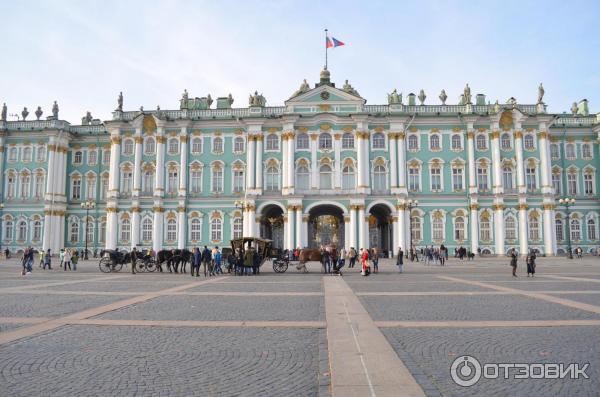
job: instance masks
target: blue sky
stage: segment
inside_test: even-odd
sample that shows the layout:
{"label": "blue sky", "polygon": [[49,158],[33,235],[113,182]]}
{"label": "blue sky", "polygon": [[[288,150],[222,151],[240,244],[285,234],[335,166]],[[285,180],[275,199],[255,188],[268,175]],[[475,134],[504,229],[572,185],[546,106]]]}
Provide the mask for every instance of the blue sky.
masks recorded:
{"label": "blue sky", "polygon": [[178,108],[178,101],[184,88],[194,97],[209,94],[214,98],[232,93],[236,106],[247,107],[248,94],[258,89],[267,99],[267,105],[280,105],[298,88],[303,78],[314,84],[324,63],[323,28],[348,45],[330,52],[329,65],[333,80],[340,87],[346,78],[370,104],[386,103],[386,94],[395,88],[406,94],[424,89],[427,95],[426,103],[439,103],[438,94],[443,87],[449,95],[448,103],[456,103],[464,85],[468,82],[474,93],[485,93],[488,100],[504,102],[513,95],[521,103],[535,103],[538,83],[543,82],[546,90],[545,101],[552,112],[568,111],[572,102],[587,98],[592,112],[599,111],[600,100],[600,34],[596,25],[600,15],[600,1],[504,1],[500,2],[446,1],[355,1],[84,1],[0,1],[4,17],[0,29],[0,102],[6,102],[10,113],[20,113],[24,105],[32,113],[39,104],[48,116],[53,100],[58,100],[62,117],[76,124],[89,109],[95,118],[108,119],[116,106],[118,91],[124,91],[126,109]]}

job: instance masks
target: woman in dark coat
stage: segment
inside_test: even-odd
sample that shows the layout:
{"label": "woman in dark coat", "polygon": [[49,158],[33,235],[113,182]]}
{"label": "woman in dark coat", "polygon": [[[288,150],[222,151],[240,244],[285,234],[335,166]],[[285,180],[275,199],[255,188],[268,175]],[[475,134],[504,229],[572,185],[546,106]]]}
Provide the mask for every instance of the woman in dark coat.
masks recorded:
{"label": "woman in dark coat", "polygon": [[511,259],[510,264],[512,268],[512,275],[515,277],[517,277],[516,273],[517,267],[518,256],[515,249],[512,249],[511,254]]}
{"label": "woman in dark coat", "polygon": [[527,257],[527,261],[526,259],[527,265],[527,276],[529,277],[531,273],[531,277],[534,277],[536,264],[535,265],[536,256],[534,252],[531,252]]}

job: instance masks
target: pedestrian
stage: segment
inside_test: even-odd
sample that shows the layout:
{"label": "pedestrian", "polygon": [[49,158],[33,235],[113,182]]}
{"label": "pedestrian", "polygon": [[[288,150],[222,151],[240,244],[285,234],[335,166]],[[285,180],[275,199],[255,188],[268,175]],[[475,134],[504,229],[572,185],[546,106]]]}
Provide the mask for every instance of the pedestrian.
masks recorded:
{"label": "pedestrian", "polygon": [[439,254],[440,266],[445,266],[446,255],[445,253],[447,249],[446,248],[443,244],[440,245]]}
{"label": "pedestrian", "polygon": [[204,246],[204,248],[202,252],[202,259],[203,269],[205,277],[210,276],[212,272],[211,263],[212,258],[211,257],[211,251],[206,247],[208,246]]}
{"label": "pedestrian", "polygon": [[199,278],[199,272],[202,260],[202,255],[198,247],[195,247],[193,251],[192,265],[191,270],[191,276],[194,277],[194,275]]}
{"label": "pedestrian", "polygon": [[322,264],[324,272],[324,273],[328,274],[331,273],[330,253],[327,248],[324,248],[322,252],[322,260],[323,264]]}
{"label": "pedestrian", "polygon": [[398,250],[396,265],[398,266],[398,269],[399,273],[403,273],[403,258],[404,253],[401,248],[400,246]]}
{"label": "pedestrian", "polygon": [[364,276],[368,276],[370,273],[370,268],[368,265],[369,254],[367,249],[363,248],[361,250],[361,274]]}
{"label": "pedestrian", "polygon": [[64,271],[68,270],[67,269],[67,266],[71,271],[71,260],[72,256],[70,250],[68,249],[67,248],[64,252],[63,257],[63,261]]}
{"label": "pedestrian", "polygon": [[518,256],[515,249],[513,248],[511,251],[511,258],[510,265],[512,268],[512,273],[513,277],[517,277],[516,273],[517,267]]}
{"label": "pedestrian", "polygon": [[532,276],[533,278],[535,273],[536,263],[535,265],[536,256],[535,252],[532,251],[527,257],[526,261],[527,267],[527,277],[529,277],[531,273],[531,278]]}
{"label": "pedestrian", "polygon": [[51,263],[51,249],[48,249],[44,256],[44,262],[43,269],[45,270],[47,266],[49,270],[52,270]]}
{"label": "pedestrian", "polygon": [[39,258],[39,267],[42,268],[44,263],[44,258],[45,254],[42,248],[38,250]]}
{"label": "pedestrian", "polygon": [[338,274],[341,275],[342,275],[341,270],[341,268],[345,266],[345,262],[348,254],[345,248],[342,248],[339,253],[338,262],[337,269],[338,267]]}
{"label": "pedestrian", "polygon": [[59,260],[60,264],[59,267],[62,268],[63,268],[64,262],[64,255],[65,251],[62,247],[59,253]]}
{"label": "pedestrian", "polygon": [[214,273],[217,274],[223,274],[222,267],[222,254],[217,245],[216,250],[216,251],[214,255],[214,264],[215,262]]}
{"label": "pedestrian", "polygon": [[357,254],[357,253],[354,247],[351,247],[348,254],[349,260],[349,268],[353,268],[355,265]]}
{"label": "pedestrian", "polygon": [[379,252],[377,247],[373,247],[371,251],[372,252],[372,256],[373,270],[374,273],[378,273],[378,266],[379,256]]}
{"label": "pedestrian", "polygon": [[138,253],[136,247],[133,247],[133,248],[130,255],[131,267],[131,272],[132,274],[136,274],[136,269],[137,255]]}
{"label": "pedestrian", "polygon": [[71,261],[73,265],[73,271],[76,271],[77,269],[77,265],[79,257],[79,251],[77,250],[75,250],[72,255],[71,260]]}

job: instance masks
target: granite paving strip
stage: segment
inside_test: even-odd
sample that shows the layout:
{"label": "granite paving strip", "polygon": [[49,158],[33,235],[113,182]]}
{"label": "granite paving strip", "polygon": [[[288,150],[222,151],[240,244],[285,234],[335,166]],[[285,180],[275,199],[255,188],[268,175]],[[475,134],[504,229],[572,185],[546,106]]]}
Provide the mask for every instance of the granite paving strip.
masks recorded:
{"label": "granite paving strip", "polygon": [[328,345],[331,369],[331,384],[333,396],[396,396],[400,393],[406,396],[425,396],[424,392],[410,373],[371,318],[351,289],[341,277],[323,277],[327,326]]}
{"label": "granite paving strip", "polygon": [[470,328],[503,327],[544,327],[567,326],[600,326],[600,320],[532,320],[530,321],[524,320],[518,321],[375,321],[376,326],[382,328],[423,328],[427,327],[436,328]]}
{"label": "granite paving strip", "polygon": [[35,324],[43,322],[50,320],[50,318],[46,317],[0,317],[0,324]]}
{"label": "granite paving strip", "polygon": [[44,284],[25,285],[21,285],[13,287],[0,288],[0,293],[8,292],[16,290],[29,289],[35,289],[49,287],[64,285],[83,283],[88,282],[92,282],[104,280],[109,280],[118,278],[122,278],[129,277],[126,275],[113,275],[111,276],[99,277],[87,278],[83,278],[75,280],[62,281],[56,282],[51,282]]}
{"label": "granite paving strip", "polygon": [[[399,292],[392,291],[388,292],[356,292],[355,295],[360,296],[467,296],[490,295],[517,295],[520,293],[504,291],[475,291],[477,292],[465,291],[429,292]],[[580,290],[578,291],[555,291],[549,290],[547,291],[537,291],[538,293],[557,294],[600,294],[600,291],[595,290],[591,291]]]}
{"label": "granite paving strip", "polygon": [[168,293],[160,294],[164,296],[172,296],[179,295],[188,296],[321,296],[325,295],[321,292],[244,292],[222,291],[208,291],[204,292],[200,291],[194,292],[188,292]]}
{"label": "granite paving strip", "polygon": [[598,306],[587,304],[542,293],[523,290],[495,285],[485,282],[481,282],[446,276],[437,276],[447,280],[485,287],[499,291],[518,293],[518,294],[529,297],[578,309],[595,313],[600,315],[600,306]]}
{"label": "granite paving strip", "polygon": [[600,283],[600,279],[589,278],[577,277],[564,276],[552,275],[543,275],[540,277],[545,277],[560,280],[578,281],[591,282]]}
{"label": "granite paving strip", "polygon": [[325,328],[327,324],[323,321],[203,321],[181,320],[116,320],[94,319],[68,320],[64,319],[65,324],[74,325],[122,326],[140,326],[163,327],[208,327],[212,328],[217,327],[231,327],[276,328]]}
{"label": "granite paving strip", "polygon": [[159,292],[178,292],[207,283],[220,281],[224,278],[213,278],[208,280],[198,281],[166,289],[161,291],[148,293],[133,297],[128,299],[122,300],[98,307],[81,311],[77,313],[72,314],[33,325],[30,327],[23,328],[13,331],[6,332],[0,335],[0,345],[12,342],[16,340],[52,330],[64,325],[65,321],[80,320],[95,316],[118,309],[134,304],[148,301],[160,296]]}

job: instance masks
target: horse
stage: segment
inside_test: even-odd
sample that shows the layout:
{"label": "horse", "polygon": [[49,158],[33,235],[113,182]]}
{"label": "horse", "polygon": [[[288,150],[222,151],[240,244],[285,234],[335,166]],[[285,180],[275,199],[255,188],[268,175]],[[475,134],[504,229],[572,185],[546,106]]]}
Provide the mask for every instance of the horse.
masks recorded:
{"label": "horse", "polygon": [[[325,265],[323,262],[323,257],[320,249],[314,248],[305,248],[300,251],[299,257],[299,261],[298,270],[300,270],[305,266],[306,262],[311,261],[316,261],[320,262],[325,270]],[[330,252],[332,257],[338,258],[338,252],[336,247],[332,245],[328,247],[332,248]],[[334,268],[338,267],[336,262],[336,264],[334,264]]]}
{"label": "horse", "polygon": [[157,266],[159,271],[163,273],[162,263],[166,262],[167,268],[171,274],[173,271],[178,274],[179,266],[181,264],[181,272],[184,273],[186,272],[186,264],[191,261],[192,256],[192,252],[186,249],[166,249],[158,252],[157,255]]}

